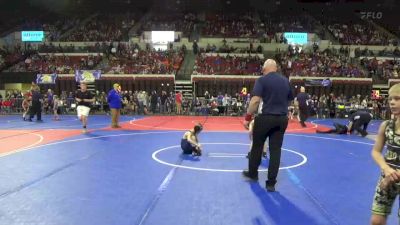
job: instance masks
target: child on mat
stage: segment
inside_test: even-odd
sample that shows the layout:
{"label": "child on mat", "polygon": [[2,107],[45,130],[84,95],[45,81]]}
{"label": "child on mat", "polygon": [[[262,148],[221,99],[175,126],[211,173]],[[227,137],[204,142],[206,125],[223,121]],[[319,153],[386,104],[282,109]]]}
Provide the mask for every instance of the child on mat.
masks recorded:
{"label": "child on mat", "polygon": [[330,133],[343,134],[347,134],[349,129],[348,130],[348,126],[338,123],[334,122],[333,124],[334,128],[332,129],[326,130],[322,130],[316,129],[316,133]]}
{"label": "child on mat", "polygon": [[181,140],[181,147],[184,155],[185,154],[192,154],[195,156],[201,156],[201,146],[198,139],[198,135],[202,130],[203,129],[202,125],[198,124],[199,125],[196,125],[190,130],[186,132],[185,133]]}
{"label": "child on mat", "polygon": [[[380,126],[372,152],[372,157],[381,169],[381,174],[374,195],[372,209],[371,224],[376,225],[382,225],[386,224],[387,217],[391,212],[392,207],[395,200],[400,191],[400,170],[399,172],[400,164],[400,142],[399,138],[400,130],[400,84],[396,84],[389,89],[389,97],[390,109],[395,118],[383,122]],[[383,157],[382,153],[386,143],[387,151]]]}
{"label": "child on mat", "polygon": [[[251,142],[250,145],[250,149],[251,151],[252,145],[253,133],[254,123],[254,119],[250,121],[249,126],[249,138]],[[262,155],[265,159],[267,156],[267,154],[268,140],[266,140],[264,145],[264,149]],[[260,114],[262,113],[263,102],[261,101],[260,100],[258,111],[257,113]],[[247,157],[248,159],[250,155],[250,151],[249,151],[247,155]]]}
{"label": "child on mat", "polygon": [[26,119],[26,115],[28,114],[30,106],[30,101],[29,96],[24,96],[24,99],[22,103],[23,115],[22,115],[24,122]]}
{"label": "child on mat", "polygon": [[56,121],[60,120],[58,112],[60,103],[60,100],[57,95],[54,95],[53,98],[53,120],[58,120]]}
{"label": "child on mat", "polygon": [[[249,124],[249,139],[251,140],[250,149],[251,151],[252,145],[253,134],[254,122],[254,118]],[[263,152],[262,155],[265,159],[267,156],[268,140],[265,141]],[[248,159],[250,155],[250,151],[249,150],[247,157]]]}
{"label": "child on mat", "polygon": [[293,104],[289,106],[288,109],[288,117],[289,121],[292,121],[294,117],[294,113],[295,107],[294,108]]}

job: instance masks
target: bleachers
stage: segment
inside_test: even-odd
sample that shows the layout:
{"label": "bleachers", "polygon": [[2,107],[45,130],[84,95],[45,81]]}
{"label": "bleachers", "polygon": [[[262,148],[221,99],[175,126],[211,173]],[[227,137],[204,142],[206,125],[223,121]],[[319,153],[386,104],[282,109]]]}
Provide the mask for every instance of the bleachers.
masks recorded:
{"label": "bleachers", "polygon": [[344,54],[336,54],[331,51],[327,51],[322,52],[304,53],[304,52],[292,54],[290,53],[276,56],[281,59],[279,59],[284,70],[286,75],[291,76],[306,76],[329,77],[339,77],[360,78],[367,77],[367,75],[356,63],[352,63],[350,58]]}
{"label": "bleachers", "polygon": [[181,31],[185,37],[189,36],[191,31],[192,31],[197,20],[197,15],[192,13],[185,13],[187,14],[182,13],[168,14],[156,13],[158,14],[153,15],[147,20],[142,22],[141,28],[139,29],[139,33],[146,31],[174,31],[178,32]]}
{"label": "bleachers", "polygon": [[372,76],[376,76],[377,79],[386,80],[391,79],[389,78],[397,79],[399,78],[400,70],[400,60],[394,58],[384,57],[362,57],[360,61],[361,65],[367,70],[371,77]]}
{"label": "bleachers", "polygon": [[245,14],[207,14],[205,22],[202,33],[204,36],[223,37],[257,37],[261,31],[258,26],[258,22],[257,21],[252,13]]}
{"label": "bleachers", "polygon": [[244,54],[243,55],[215,54],[202,54],[197,57],[195,67],[193,73],[195,75],[207,74],[208,75],[257,75],[261,73],[261,68],[263,61],[257,54],[248,55]]}
{"label": "bleachers", "polygon": [[43,55],[36,54],[26,58],[24,62],[20,62],[9,69],[9,72],[33,72],[46,73],[69,74],[74,74],[76,69],[93,69],[100,62],[102,57],[100,55],[94,56],[71,56],[47,54]]}
{"label": "bleachers", "polygon": [[105,73],[114,74],[176,74],[180,67],[182,63],[183,59],[183,52],[167,51],[153,51],[155,50],[148,51],[135,49],[131,54],[126,56],[117,54],[110,59],[108,64],[105,69],[104,68]]}
{"label": "bleachers", "polygon": [[137,20],[138,15],[134,15],[129,13],[123,14],[101,14],[95,17],[88,22],[80,26],[73,32],[68,36],[63,39],[63,41],[92,41],[96,42],[99,41],[120,41],[128,39],[127,34],[130,28],[134,25]]}

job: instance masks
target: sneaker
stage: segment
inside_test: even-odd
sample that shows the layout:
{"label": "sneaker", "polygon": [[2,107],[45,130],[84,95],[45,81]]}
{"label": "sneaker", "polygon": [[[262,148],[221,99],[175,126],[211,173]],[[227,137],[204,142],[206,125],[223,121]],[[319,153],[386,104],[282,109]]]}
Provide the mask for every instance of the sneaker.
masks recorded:
{"label": "sneaker", "polygon": [[255,175],[250,175],[249,171],[245,170],[242,172],[242,174],[243,176],[253,181],[257,181],[258,179],[258,175],[254,176]]}
{"label": "sneaker", "polygon": [[361,136],[364,137],[368,135],[368,132],[364,131],[362,134],[361,132]]}
{"label": "sneaker", "polygon": [[195,150],[192,152],[193,157],[194,156],[201,156],[202,155],[201,151]]}
{"label": "sneaker", "polygon": [[273,185],[268,185],[267,183],[266,188],[268,192],[275,192],[275,186]]}
{"label": "sneaker", "polygon": [[83,128],[82,131],[82,133],[87,133],[89,131],[85,128]]}
{"label": "sneaker", "polygon": [[267,152],[263,152],[262,155],[263,158],[267,158]]}

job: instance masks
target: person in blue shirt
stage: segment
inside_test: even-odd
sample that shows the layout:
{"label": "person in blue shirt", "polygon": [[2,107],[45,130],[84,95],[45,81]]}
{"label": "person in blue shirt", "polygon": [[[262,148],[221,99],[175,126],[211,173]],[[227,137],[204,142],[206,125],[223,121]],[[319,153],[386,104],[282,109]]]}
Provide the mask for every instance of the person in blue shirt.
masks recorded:
{"label": "person in blue shirt", "polygon": [[268,179],[266,185],[267,190],[271,192],[275,191],[275,186],[280,164],[281,150],[284,134],[288,125],[288,104],[294,99],[291,86],[288,79],[277,72],[278,67],[274,59],[267,59],[264,64],[262,70],[263,75],[256,80],[253,90],[253,96],[250,101],[244,124],[247,128],[249,123],[253,118],[253,114],[255,114],[261,101],[263,102],[262,112],[254,118],[253,141],[249,161],[248,170],[243,171],[243,176],[253,180],[258,180],[258,168],[260,164],[265,141],[269,137],[270,157],[268,172]]}
{"label": "person in blue shirt", "polygon": [[121,87],[119,84],[115,83],[113,86],[113,89],[109,91],[107,98],[107,102],[108,102],[111,113],[111,127],[114,128],[121,128],[119,125],[120,109],[121,111],[122,106]]}

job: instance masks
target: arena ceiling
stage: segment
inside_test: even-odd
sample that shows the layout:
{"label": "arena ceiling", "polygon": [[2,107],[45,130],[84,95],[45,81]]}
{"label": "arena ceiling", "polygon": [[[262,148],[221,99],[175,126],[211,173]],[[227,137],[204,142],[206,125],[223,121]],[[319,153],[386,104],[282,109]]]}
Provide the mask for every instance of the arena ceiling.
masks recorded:
{"label": "arena ceiling", "polygon": [[141,6],[149,8],[162,5],[169,5],[181,7],[188,7],[192,6],[194,9],[198,7],[221,6],[231,5],[232,6],[240,6],[247,5],[251,7],[259,5],[277,5],[281,6],[296,5],[300,5],[304,7],[322,7],[326,5],[337,7],[347,7],[360,6],[362,5],[368,7],[392,7],[400,5],[394,0],[12,0],[14,1],[6,0],[0,0],[0,5],[19,5],[21,6],[25,4],[39,5],[47,7],[56,6],[76,6],[83,5],[100,6],[104,5],[113,6]]}
{"label": "arena ceiling", "polygon": [[356,11],[381,11],[398,12],[400,3],[395,0],[12,0],[0,0],[1,7],[0,11],[5,10],[19,8],[44,8],[51,11],[58,12],[71,12],[84,10],[88,12],[95,11],[128,10],[133,11],[137,10],[141,11],[146,10],[175,11],[233,11],[256,10],[275,11],[289,8],[292,9],[306,9],[309,11],[321,11],[321,9],[339,10]]}

